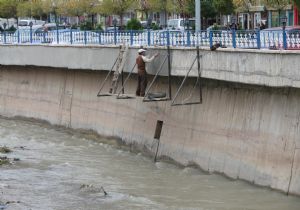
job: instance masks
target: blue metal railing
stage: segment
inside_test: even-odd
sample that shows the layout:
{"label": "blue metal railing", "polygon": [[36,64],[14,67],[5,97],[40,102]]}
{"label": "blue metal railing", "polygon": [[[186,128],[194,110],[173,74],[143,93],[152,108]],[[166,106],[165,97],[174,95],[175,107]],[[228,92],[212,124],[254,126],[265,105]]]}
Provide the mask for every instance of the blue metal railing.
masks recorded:
{"label": "blue metal railing", "polygon": [[2,32],[0,35],[0,43],[3,44],[58,44],[74,45],[78,44],[85,45],[91,44],[96,45],[118,45],[124,43],[133,46],[177,46],[182,47],[205,46],[209,47],[217,43],[220,43],[222,47],[232,48],[253,49],[300,49],[300,31],[295,31],[293,32],[284,30],[265,30],[261,31],[257,30],[243,30],[237,31],[231,30],[227,31],[223,30],[207,31],[201,31],[197,32],[193,31],[171,31],[167,30],[163,31],[150,31],[152,30],[138,31],[131,30],[129,31],[119,31],[115,30],[111,31],[83,31],[67,29],[63,30],[57,30],[46,32],[36,32],[32,30],[18,30],[15,32]]}

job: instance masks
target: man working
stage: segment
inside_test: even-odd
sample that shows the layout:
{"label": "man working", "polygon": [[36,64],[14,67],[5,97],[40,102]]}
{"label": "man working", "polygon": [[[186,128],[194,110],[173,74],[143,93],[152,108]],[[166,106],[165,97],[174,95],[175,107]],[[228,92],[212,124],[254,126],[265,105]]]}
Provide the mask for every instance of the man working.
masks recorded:
{"label": "man working", "polygon": [[146,67],[146,63],[150,63],[151,62],[159,55],[158,53],[154,55],[150,58],[147,58],[145,55],[146,50],[142,49],[139,49],[138,52],[138,57],[136,58],[136,62],[138,70],[138,84],[136,92],[136,96],[140,96],[144,97],[145,96],[145,92],[147,85],[147,78]]}

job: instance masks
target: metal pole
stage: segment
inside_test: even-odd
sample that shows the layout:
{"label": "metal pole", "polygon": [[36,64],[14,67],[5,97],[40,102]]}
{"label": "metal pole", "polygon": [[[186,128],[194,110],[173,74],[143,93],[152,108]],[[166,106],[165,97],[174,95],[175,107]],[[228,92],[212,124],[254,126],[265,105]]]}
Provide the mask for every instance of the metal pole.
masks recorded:
{"label": "metal pole", "polygon": [[195,0],[195,12],[196,16],[195,27],[196,31],[201,31],[201,4],[200,0]]}
{"label": "metal pole", "polygon": [[200,50],[198,45],[197,48],[197,64],[198,72],[199,82],[200,98],[200,104],[202,104],[202,93],[201,78],[201,71],[200,56]]}
{"label": "metal pole", "polygon": [[157,120],[156,128],[154,136],[154,140],[155,138],[158,142],[157,143],[156,154],[155,152],[154,162],[157,162],[157,157],[160,144],[160,138],[162,130],[163,125],[163,121],[159,120]]}
{"label": "metal pole", "polygon": [[171,86],[171,59],[170,50],[170,46],[167,47],[168,65],[168,77],[169,93],[169,98],[172,99]]}

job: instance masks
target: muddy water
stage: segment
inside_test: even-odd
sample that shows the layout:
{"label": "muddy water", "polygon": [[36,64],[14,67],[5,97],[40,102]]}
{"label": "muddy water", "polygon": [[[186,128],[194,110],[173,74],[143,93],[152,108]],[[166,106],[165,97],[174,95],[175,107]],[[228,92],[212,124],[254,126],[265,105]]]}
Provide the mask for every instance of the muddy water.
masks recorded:
{"label": "muddy water", "polygon": [[[259,188],[240,181],[232,181],[218,175],[210,175],[191,168],[183,169],[173,165],[161,162],[155,164],[149,159],[139,154],[135,154],[120,150],[113,146],[90,140],[77,134],[38,123],[15,120],[0,119],[0,146],[8,146],[15,151],[7,156],[11,158],[20,158],[21,161],[8,166],[0,166],[0,203],[11,201],[17,202],[6,205],[4,209],[23,210],[32,209],[41,210],[55,209],[59,210],[100,209],[174,209],[239,210],[300,210],[300,197],[288,197],[280,193],[266,189]],[[104,196],[101,186],[107,191],[108,196]]]}

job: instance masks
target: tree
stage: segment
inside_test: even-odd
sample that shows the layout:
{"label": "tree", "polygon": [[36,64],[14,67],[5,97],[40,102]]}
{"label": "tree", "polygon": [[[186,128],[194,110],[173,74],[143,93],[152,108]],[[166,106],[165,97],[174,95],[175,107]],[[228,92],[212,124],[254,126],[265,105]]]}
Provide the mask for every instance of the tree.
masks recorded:
{"label": "tree", "polygon": [[69,1],[60,2],[60,5],[58,9],[57,8],[57,12],[59,15],[68,16],[73,16],[77,17],[77,26],[79,23],[79,17],[83,15],[85,10],[85,5],[83,5],[83,1],[81,0],[67,0]]}
{"label": "tree", "polygon": [[0,0],[0,17],[8,19],[8,18],[17,17],[17,4],[20,2],[16,0]]}
{"label": "tree", "polygon": [[189,7],[191,7],[190,5],[194,4],[192,3],[194,2],[190,2],[194,0],[175,0],[175,4],[173,9],[178,13],[179,13],[182,18],[184,18],[188,16],[190,16],[190,11]]}
{"label": "tree", "polygon": [[31,17],[31,7],[30,2],[22,2],[18,4],[17,7],[17,16],[20,17]]}
{"label": "tree", "polygon": [[120,25],[123,26],[123,17],[126,12],[133,6],[134,0],[103,0],[102,4],[101,5],[101,13],[105,15],[112,15],[110,14],[118,15],[120,18]]}
{"label": "tree", "polygon": [[217,14],[217,12],[213,4],[213,0],[202,0],[201,3],[201,13],[202,17],[207,18],[205,19],[211,18],[215,18]]}
{"label": "tree", "polygon": [[219,16],[220,21],[221,20],[221,16],[224,15],[229,15],[233,13],[234,11],[234,7],[233,0],[213,0],[213,5],[216,11]]}
{"label": "tree", "polygon": [[149,13],[152,9],[153,11],[153,2],[150,1],[152,0],[139,0],[138,3],[139,3],[140,11],[143,11],[141,12],[145,13],[146,19],[150,18],[149,17]]}
{"label": "tree", "polygon": [[[213,4],[213,0],[201,0],[201,17],[206,18],[212,18],[216,17],[217,13],[215,8]],[[187,14],[190,16],[194,17],[195,15],[195,0],[189,0],[187,3]]]}
{"label": "tree", "polygon": [[213,5],[216,10],[216,11],[220,16],[223,15],[228,15],[233,13],[234,11],[234,5],[232,0],[213,0]]}
{"label": "tree", "polygon": [[294,0],[295,5],[296,5],[299,11],[300,8],[300,0]]}
{"label": "tree", "polygon": [[279,25],[281,25],[280,23],[280,19],[282,10],[283,10],[294,1],[288,0],[264,0],[264,4],[269,8],[271,8],[277,10],[279,15],[278,22]]}

